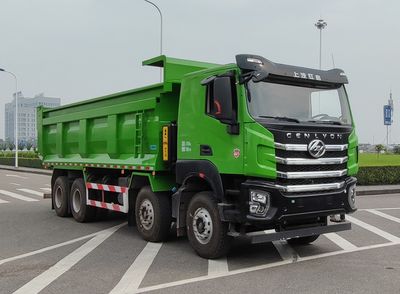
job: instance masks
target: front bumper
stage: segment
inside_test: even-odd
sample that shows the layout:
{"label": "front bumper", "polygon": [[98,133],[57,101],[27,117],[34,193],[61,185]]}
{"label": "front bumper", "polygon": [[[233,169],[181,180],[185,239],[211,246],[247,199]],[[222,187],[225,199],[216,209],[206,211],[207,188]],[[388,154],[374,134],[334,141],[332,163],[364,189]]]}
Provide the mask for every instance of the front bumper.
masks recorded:
{"label": "front bumper", "polygon": [[[348,188],[356,184],[357,180],[353,177],[348,177],[343,180],[343,185],[338,189],[327,191],[322,190],[308,193],[288,193],[279,186],[272,182],[257,180],[248,180],[242,183],[240,193],[236,196],[236,205],[220,205],[220,214],[225,222],[226,221],[255,226],[263,229],[270,228],[294,229],[297,227],[305,227],[314,225],[318,223],[326,225],[326,217],[330,215],[351,213],[357,210],[349,204]],[[256,190],[268,192],[270,195],[270,207],[265,216],[256,216],[249,213],[249,196],[250,190]]]}
{"label": "front bumper", "polygon": [[269,230],[253,232],[242,234],[235,232],[229,232],[228,235],[235,237],[241,237],[248,238],[252,244],[270,242],[278,240],[285,240],[289,239],[324,234],[334,232],[349,230],[351,229],[351,222],[346,221],[339,223],[329,223],[323,226],[309,227],[290,230],[282,231]]}

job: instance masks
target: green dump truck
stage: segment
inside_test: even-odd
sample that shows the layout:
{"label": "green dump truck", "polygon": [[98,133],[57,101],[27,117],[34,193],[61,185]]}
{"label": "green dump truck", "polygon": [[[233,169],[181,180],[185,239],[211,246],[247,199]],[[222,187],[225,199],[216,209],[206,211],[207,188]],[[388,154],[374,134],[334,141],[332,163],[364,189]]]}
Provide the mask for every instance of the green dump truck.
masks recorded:
{"label": "green dump truck", "polygon": [[[52,205],[57,215],[63,217],[71,215],[79,222],[89,221],[109,210],[126,213],[130,225],[136,224],[141,236],[146,240],[154,242],[165,240],[173,229],[178,236],[187,235],[194,250],[202,257],[215,258],[226,254],[234,237],[248,238],[252,243],[286,240],[290,243],[305,244],[316,240],[320,234],[351,229],[351,225],[344,216],[355,211],[355,191],[358,166],[358,142],[345,88],[348,79],[342,70],[334,69],[325,71],[274,63],[257,55],[236,55],[236,63],[223,65],[184,60],[161,56],[143,62],[144,65],[163,67],[163,82],[149,86],[51,109],[38,108],[38,146],[45,167],[52,168]],[[342,217],[331,221],[333,215]]]}

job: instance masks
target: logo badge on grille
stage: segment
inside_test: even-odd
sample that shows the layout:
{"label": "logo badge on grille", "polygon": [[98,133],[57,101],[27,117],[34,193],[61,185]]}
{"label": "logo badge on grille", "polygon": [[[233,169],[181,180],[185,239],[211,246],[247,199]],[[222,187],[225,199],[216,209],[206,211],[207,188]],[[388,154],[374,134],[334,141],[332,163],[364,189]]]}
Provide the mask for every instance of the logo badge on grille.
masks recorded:
{"label": "logo badge on grille", "polygon": [[324,155],[326,150],[326,148],[324,142],[320,140],[317,139],[312,141],[308,144],[308,151],[311,156],[315,158],[318,158]]}

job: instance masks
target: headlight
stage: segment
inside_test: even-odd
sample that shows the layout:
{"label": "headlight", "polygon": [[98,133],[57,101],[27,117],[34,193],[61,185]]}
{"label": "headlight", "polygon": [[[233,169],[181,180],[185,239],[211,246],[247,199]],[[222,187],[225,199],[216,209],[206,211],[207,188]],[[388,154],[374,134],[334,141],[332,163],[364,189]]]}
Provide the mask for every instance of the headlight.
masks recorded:
{"label": "headlight", "polygon": [[250,192],[251,201],[254,202],[259,202],[265,204],[266,204],[267,196],[268,193],[260,191],[256,191],[252,190]]}
{"label": "headlight", "polygon": [[265,216],[270,207],[270,195],[268,192],[257,190],[250,190],[250,191],[249,212],[254,215],[259,216]]}
{"label": "headlight", "polygon": [[351,208],[354,209],[356,208],[355,201],[356,203],[356,185],[352,185],[348,190],[348,202]]}

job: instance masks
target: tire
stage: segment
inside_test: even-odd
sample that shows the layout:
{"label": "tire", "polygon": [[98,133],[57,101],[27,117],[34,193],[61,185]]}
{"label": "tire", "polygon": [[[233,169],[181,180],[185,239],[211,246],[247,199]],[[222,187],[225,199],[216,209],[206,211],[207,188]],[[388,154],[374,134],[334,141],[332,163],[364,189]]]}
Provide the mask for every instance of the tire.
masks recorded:
{"label": "tire", "polygon": [[135,217],[138,230],[143,239],[153,242],[158,242],[166,240],[169,234],[172,220],[171,201],[168,194],[160,193],[154,193],[149,186],[146,186],[141,189],[137,195],[135,207]]}
{"label": "tire", "polygon": [[58,176],[53,186],[52,193],[52,199],[57,216],[62,217],[66,217],[70,215],[68,207],[69,205],[69,197],[70,189],[68,177],[64,176]]}
{"label": "tire", "polygon": [[221,222],[217,206],[217,202],[211,191],[206,192],[201,192],[194,195],[189,204],[186,217],[187,235],[191,245],[198,255],[204,258],[211,259],[218,258],[227,254],[230,248],[233,238],[227,235],[228,229],[228,223]]}
{"label": "tire", "polygon": [[96,207],[86,205],[86,189],[84,181],[81,177],[74,180],[74,181],[71,187],[70,198],[70,206],[72,215],[77,222],[88,222],[94,219],[96,212]]}
{"label": "tire", "polygon": [[320,235],[312,235],[314,236],[309,236],[296,238],[288,239],[287,242],[291,245],[306,245],[311,243],[317,240],[319,236]]}

